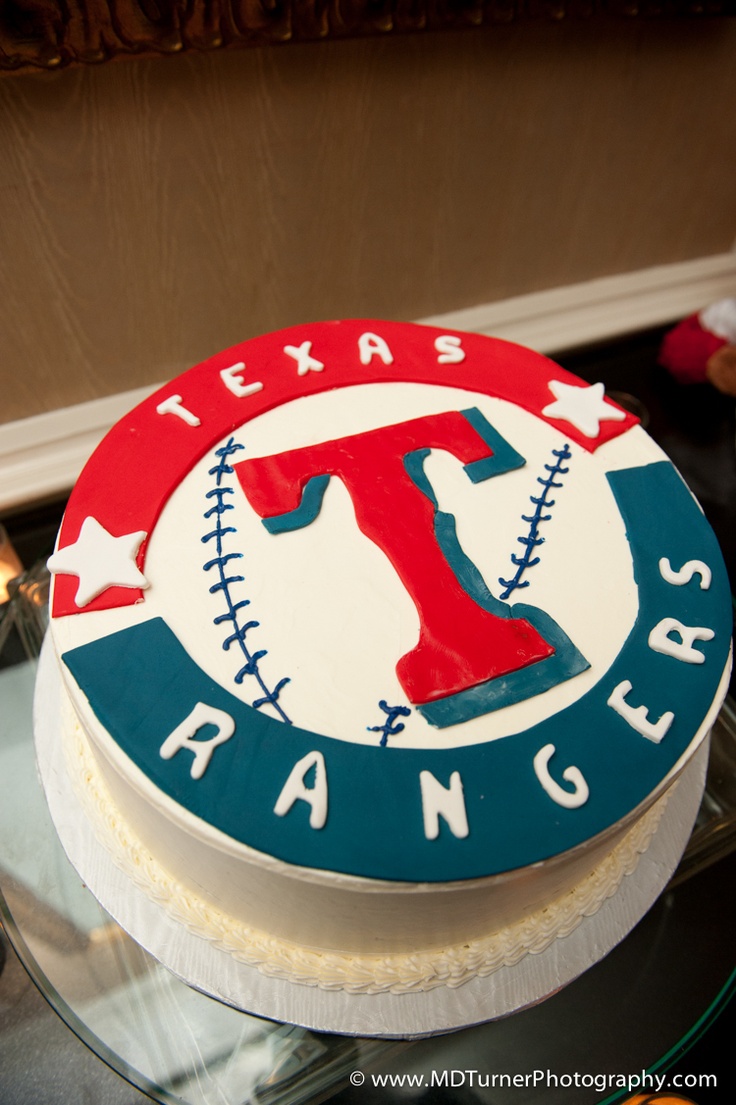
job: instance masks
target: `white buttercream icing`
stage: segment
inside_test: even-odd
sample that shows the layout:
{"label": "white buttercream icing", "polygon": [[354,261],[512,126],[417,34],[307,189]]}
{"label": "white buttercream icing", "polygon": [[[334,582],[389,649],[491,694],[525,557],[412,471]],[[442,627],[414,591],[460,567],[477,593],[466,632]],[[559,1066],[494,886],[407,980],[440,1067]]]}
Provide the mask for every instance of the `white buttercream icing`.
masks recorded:
{"label": "white buttercream icing", "polygon": [[166,871],[127,824],[111,798],[92,753],[78,725],[72,723],[65,751],[72,780],[95,832],[117,866],[176,921],[192,932],[266,975],[330,990],[339,989],[355,994],[404,993],[430,990],[443,985],[453,989],[476,977],[486,977],[502,967],[516,965],[525,955],[541,953],[556,940],[564,938],[617,891],[624,877],[633,872],[656,831],[672,788],[654,804],[588,876],[555,900],[513,924],[506,925],[482,937],[436,949],[380,955],[335,953],[300,946],[273,936],[215,908]]}

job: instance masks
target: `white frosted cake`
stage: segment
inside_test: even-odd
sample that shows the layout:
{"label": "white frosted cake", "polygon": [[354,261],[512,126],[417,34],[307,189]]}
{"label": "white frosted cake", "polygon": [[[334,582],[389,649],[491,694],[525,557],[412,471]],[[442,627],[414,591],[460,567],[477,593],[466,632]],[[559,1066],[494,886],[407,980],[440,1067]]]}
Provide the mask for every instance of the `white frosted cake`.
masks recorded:
{"label": "white frosted cake", "polygon": [[731,603],[717,541],[681,477],[631,414],[545,357],[500,340],[393,322],[349,321],[305,325],[248,341],[199,365],[156,393],[115,426],[89,461],[70,499],[54,554],[51,635],[68,700],[67,757],[81,796],[113,860],[182,924],[263,971],[295,982],[366,993],[457,986],[565,936],[617,889],[652,839],[668,792],[707,734],[723,698],[730,661]]}

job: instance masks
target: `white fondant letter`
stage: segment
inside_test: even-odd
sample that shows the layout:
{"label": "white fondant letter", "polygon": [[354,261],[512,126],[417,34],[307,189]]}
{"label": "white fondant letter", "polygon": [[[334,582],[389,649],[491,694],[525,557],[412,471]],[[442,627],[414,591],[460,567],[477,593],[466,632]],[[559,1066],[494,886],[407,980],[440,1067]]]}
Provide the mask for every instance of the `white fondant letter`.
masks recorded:
{"label": "white fondant letter", "polygon": [[450,778],[450,785],[446,789],[428,770],[421,770],[420,775],[420,783],[425,837],[429,840],[437,839],[440,831],[439,820],[440,814],[444,818],[454,836],[458,838],[466,838],[469,834],[469,830],[461,777],[458,771],[453,772]]}
{"label": "white fondant letter", "polygon": [[[274,807],[274,812],[279,816],[285,816],[297,800],[304,800],[311,808],[309,823],[312,829],[322,829],[327,821],[328,803],[327,776],[324,758],[321,752],[313,751],[302,758],[294,765]],[[315,771],[314,787],[306,787],[305,777],[313,767]]]}
{"label": "white fondant letter", "polygon": [[669,729],[674,718],[674,713],[670,711],[663,713],[656,723],[649,722],[647,706],[643,705],[632,707],[626,701],[626,697],[632,689],[632,683],[628,680],[624,680],[615,687],[606,703],[641,735],[657,744],[663,739]]}
{"label": "white fondant letter", "polygon": [[172,414],[178,417],[191,427],[196,427],[201,424],[200,419],[193,413],[183,406],[181,395],[171,395],[157,405],[156,409],[157,413],[163,415],[168,414]]}
{"label": "white fondant letter", "polygon": [[[235,723],[232,717],[224,711],[199,701],[187,717],[166,739],[160,749],[160,756],[166,760],[171,759],[181,748],[186,748],[193,753],[194,758],[191,767],[190,774],[193,779],[200,779],[206,771],[215,748],[231,738],[235,730]],[[218,730],[214,737],[204,740],[194,740],[194,735],[206,725],[214,725]]]}
{"label": "white fondant letter", "polygon": [[706,590],[710,587],[712,576],[709,566],[700,560],[691,560],[686,562],[679,571],[674,571],[668,558],[660,558],[659,563],[659,568],[662,578],[667,582],[677,586],[686,585],[696,573],[700,575],[700,589]]}
{"label": "white fondant letter", "polygon": [[241,374],[246,367],[244,362],[239,362],[231,366],[220,371],[220,376],[227,388],[238,398],[249,396],[263,389],[263,382],[245,383],[244,378]]}
{"label": "white fondant letter", "polygon": [[562,773],[562,778],[571,784],[575,788],[571,791],[560,786],[552,777],[548,768],[549,762],[555,751],[555,746],[550,743],[541,748],[534,757],[533,764],[536,775],[543,788],[550,798],[559,805],[569,809],[579,808],[589,799],[589,789],[586,781],[580,770],[575,766],[566,767]]}
{"label": "white fondant letter", "polygon": [[393,362],[393,356],[385,340],[379,336],[369,332],[366,332],[359,337],[358,344],[361,365],[369,365],[374,355],[378,355],[385,365],[391,365]]}
{"label": "white fondant letter", "polygon": [[[694,627],[685,625],[675,618],[664,618],[653,628],[649,635],[648,642],[650,648],[655,651],[679,660],[693,664],[702,664],[705,660],[705,655],[697,649],[692,647],[695,640],[709,641],[715,636],[714,631],[706,627]],[[678,642],[670,636],[674,631],[682,638]]]}
{"label": "white fondant letter", "polygon": [[297,361],[297,375],[304,376],[310,371],[317,371],[321,372],[325,367],[323,363],[311,356],[312,342],[307,340],[297,347],[290,345],[284,346],[284,353],[291,357]]}
{"label": "white fondant letter", "polygon": [[460,363],[464,360],[466,355],[461,346],[461,338],[453,335],[441,335],[436,338],[434,344],[436,351],[440,354],[437,359],[439,364],[451,364]]}

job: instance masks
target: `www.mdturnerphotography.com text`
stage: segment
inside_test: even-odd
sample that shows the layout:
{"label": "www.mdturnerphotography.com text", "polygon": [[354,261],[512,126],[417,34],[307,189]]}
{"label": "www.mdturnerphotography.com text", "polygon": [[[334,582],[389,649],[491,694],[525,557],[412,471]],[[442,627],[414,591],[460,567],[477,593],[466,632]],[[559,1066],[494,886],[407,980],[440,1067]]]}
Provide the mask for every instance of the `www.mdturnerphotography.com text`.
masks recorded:
{"label": "www.mdturnerphotography.com text", "polygon": [[718,1088],[718,1075],[711,1073],[692,1074],[672,1073],[594,1073],[577,1071],[564,1073],[554,1072],[548,1069],[515,1074],[483,1071],[476,1069],[430,1070],[425,1073],[377,1074],[366,1075],[357,1069],[350,1076],[350,1082],[355,1088],[367,1084],[374,1088],[409,1090],[416,1089],[473,1087],[486,1088],[590,1088],[600,1092],[622,1090],[632,1094],[642,1090],[657,1093],[670,1090],[676,1091]]}

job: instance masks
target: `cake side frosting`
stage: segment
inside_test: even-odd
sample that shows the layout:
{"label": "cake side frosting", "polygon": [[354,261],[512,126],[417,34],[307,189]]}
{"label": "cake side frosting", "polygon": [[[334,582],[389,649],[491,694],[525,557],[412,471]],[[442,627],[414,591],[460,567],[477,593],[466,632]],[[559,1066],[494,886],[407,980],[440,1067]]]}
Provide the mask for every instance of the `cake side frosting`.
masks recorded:
{"label": "cake side frosting", "polygon": [[568,888],[564,894],[511,924],[494,929],[481,938],[467,939],[437,949],[385,954],[336,953],[288,942],[221,911],[167,872],[128,824],[112,800],[86,741],[71,715],[68,719],[65,752],[72,781],[96,834],[117,866],[179,924],[237,959],[267,975],[325,989],[340,989],[352,994],[405,993],[430,990],[443,986],[456,988],[476,977],[487,977],[504,966],[512,966],[529,954],[541,954],[556,940],[567,936],[587,917],[594,915],[605,900],[615,894],[623,878],[632,874],[658,828],[670,791],[640,818],[584,879]]}
{"label": "cake side frosting", "polygon": [[[599,837],[544,863],[487,878],[443,883],[399,882],[351,877],[324,870],[298,868],[242,845],[200,820],[160,793],[98,726],[83,737],[93,753],[97,772],[111,796],[111,809],[125,811],[124,822],[164,870],[177,873],[179,884],[218,913],[248,921],[249,926],[287,943],[352,954],[408,952],[412,954],[485,936],[492,917],[494,928],[512,926],[538,912],[588,877],[646,812],[647,805]],[[696,748],[711,729],[720,701],[722,686],[692,743]],[[79,730],[79,709],[69,697],[68,732]],[[678,772],[671,773],[652,800],[668,791]]]}

